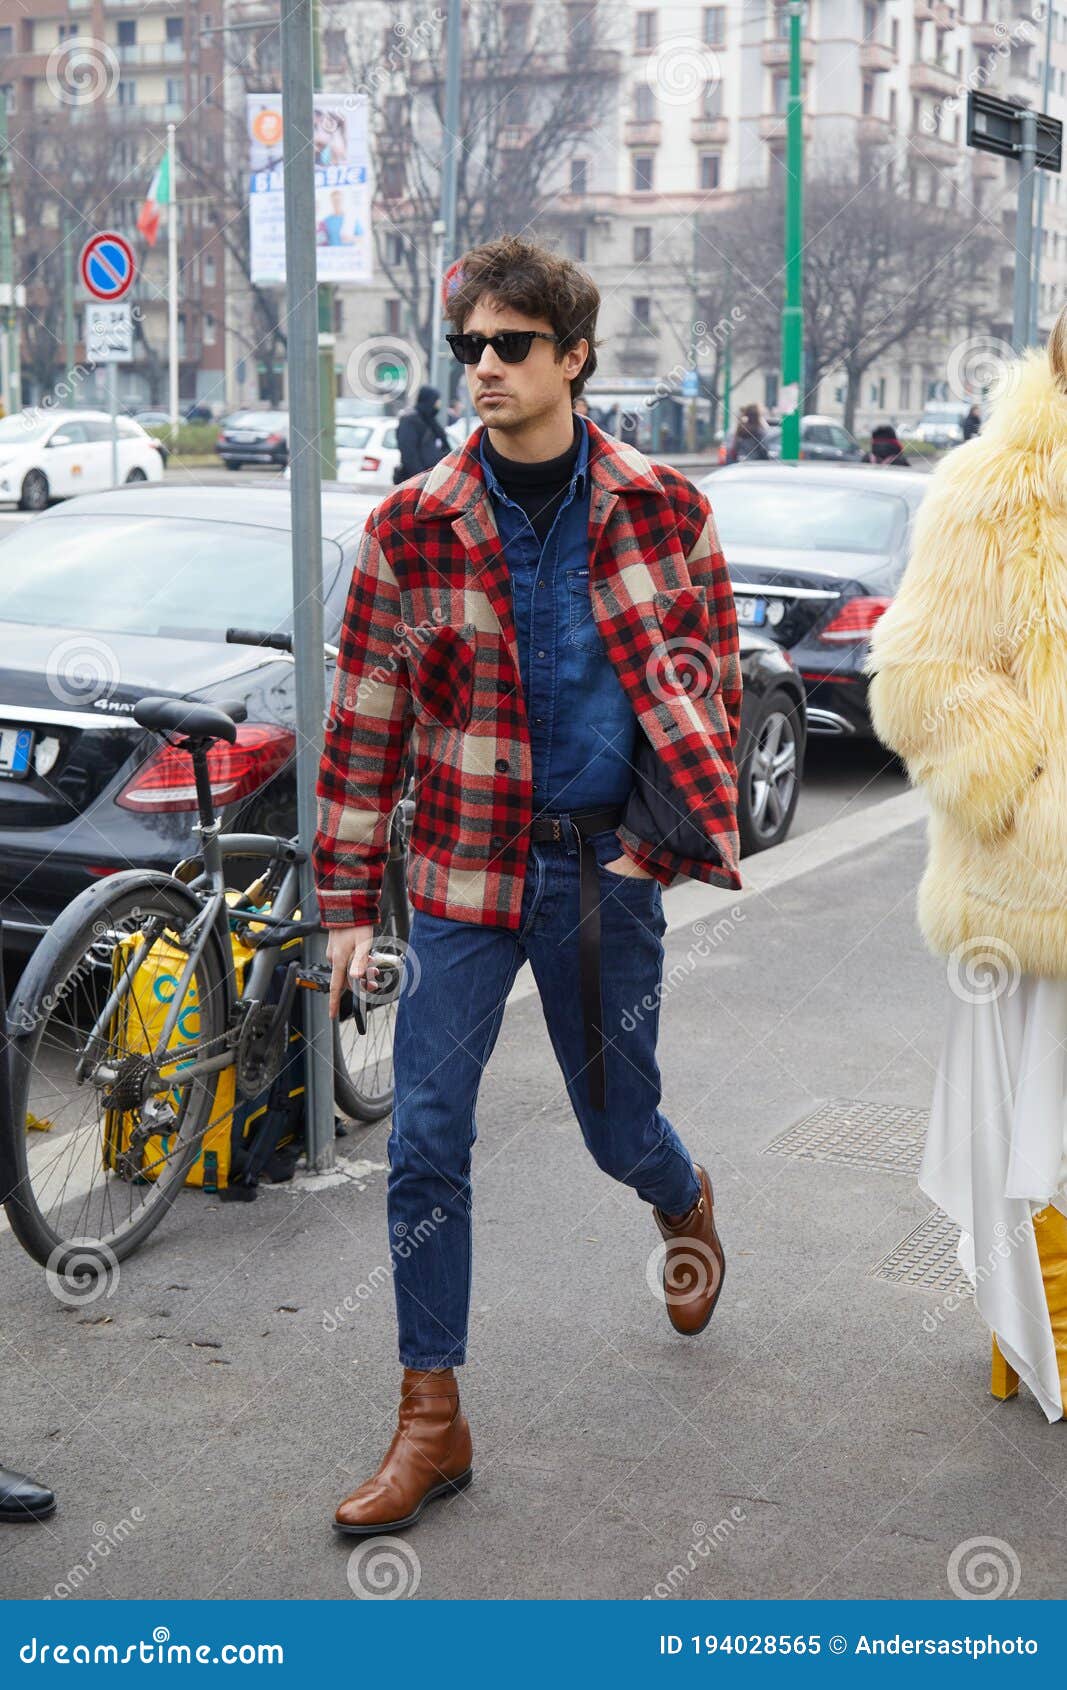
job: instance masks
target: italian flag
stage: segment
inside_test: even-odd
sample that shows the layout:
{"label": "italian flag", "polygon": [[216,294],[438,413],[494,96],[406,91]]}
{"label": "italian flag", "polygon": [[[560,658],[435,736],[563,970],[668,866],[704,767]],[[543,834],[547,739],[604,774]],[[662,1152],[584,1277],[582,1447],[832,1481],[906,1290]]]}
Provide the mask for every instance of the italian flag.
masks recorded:
{"label": "italian flag", "polygon": [[158,237],[160,222],[160,207],[170,203],[170,188],[168,154],[165,150],[152,179],[147,196],[140,209],[136,222],[136,228],[144,237],[149,246],[154,246]]}

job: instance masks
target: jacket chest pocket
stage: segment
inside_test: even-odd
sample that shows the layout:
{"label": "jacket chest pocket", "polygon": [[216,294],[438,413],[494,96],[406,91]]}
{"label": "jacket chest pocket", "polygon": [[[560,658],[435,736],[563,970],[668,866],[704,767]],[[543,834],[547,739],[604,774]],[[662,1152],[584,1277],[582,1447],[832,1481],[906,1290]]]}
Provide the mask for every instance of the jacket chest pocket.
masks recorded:
{"label": "jacket chest pocket", "polygon": [[692,696],[705,696],[719,690],[720,670],[716,636],[708,609],[705,586],[687,586],[655,593],[653,601],[657,620],[665,649],[658,653],[656,667],[658,684],[668,690],[683,691]]}
{"label": "jacket chest pocket", "polygon": [[438,626],[432,634],[415,642],[409,654],[408,662],[413,709],[416,719],[426,727],[465,728],[470,720],[474,697],[475,636],[471,625],[448,625]]}
{"label": "jacket chest pocket", "polygon": [[569,643],[594,650],[603,648],[602,637],[595,621],[590,594],[590,571],[586,566],[567,569],[566,589],[568,605],[567,636]]}

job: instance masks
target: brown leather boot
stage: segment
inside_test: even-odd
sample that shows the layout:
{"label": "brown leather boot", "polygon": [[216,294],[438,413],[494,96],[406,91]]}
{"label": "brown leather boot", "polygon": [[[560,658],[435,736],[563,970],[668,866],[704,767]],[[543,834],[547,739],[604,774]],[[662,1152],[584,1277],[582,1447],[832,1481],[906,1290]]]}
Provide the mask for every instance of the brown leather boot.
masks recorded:
{"label": "brown leather boot", "polygon": [[391,1532],[415,1523],[429,1499],[461,1491],[472,1479],[472,1445],[469,1424],[459,1404],[458,1386],[453,1369],[419,1370],[404,1367],[397,1429],[378,1470],[337,1506],[334,1523],[340,1531],[357,1536]]}
{"label": "brown leather boot", "polygon": [[658,1228],[667,1245],[663,1268],[663,1285],[668,1316],[674,1329],[685,1335],[695,1335],[703,1330],[710,1320],[721,1292],[725,1271],[725,1257],[714,1223],[712,1187],[706,1169],[694,1163],[701,1194],[692,1210],[672,1227],[654,1205],[653,1214]]}

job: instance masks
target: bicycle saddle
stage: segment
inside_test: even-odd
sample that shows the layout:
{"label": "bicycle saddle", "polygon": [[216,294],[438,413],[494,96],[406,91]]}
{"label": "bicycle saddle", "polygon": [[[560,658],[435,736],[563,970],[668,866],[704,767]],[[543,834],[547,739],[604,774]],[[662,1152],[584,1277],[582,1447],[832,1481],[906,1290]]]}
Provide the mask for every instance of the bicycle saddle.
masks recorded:
{"label": "bicycle saddle", "polygon": [[143,727],[157,731],[166,730],[183,734],[195,739],[223,740],[232,744],[236,739],[236,716],[243,720],[246,714],[244,706],[236,703],[222,708],[195,701],[156,696],[140,699],[133,708],[134,719]]}

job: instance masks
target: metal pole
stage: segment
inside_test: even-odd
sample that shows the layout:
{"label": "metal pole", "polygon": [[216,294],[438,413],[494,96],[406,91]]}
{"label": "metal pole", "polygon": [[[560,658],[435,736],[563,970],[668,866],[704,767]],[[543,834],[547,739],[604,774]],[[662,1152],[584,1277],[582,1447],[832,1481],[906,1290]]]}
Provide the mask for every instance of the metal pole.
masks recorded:
{"label": "metal pole", "polygon": [[[1030,315],[1029,344],[1037,344],[1040,335],[1039,316],[1040,276],[1043,252],[1043,230],[1047,172],[1043,169],[1038,172],[1036,228]],[[1046,29],[1042,89],[1042,112],[1048,113],[1051,90],[1051,55],[1053,6],[1050,1],[1046,6]]]}
{"label": "metal pole", "polygon": [[[318,326],[315,225],[312,72],[312,0],[282,0],[281,29],[284,130],[283,151],[289,401],[291,514],[297,750],[296,769],[299,838],[309,851],[317,823],[316,787],[325,709],[324,635],[319,414]],[[309,1169],[326,1170],[333,1165],[334,1138],[332,1032],[325,995],[306,993],[304,1010],[307,1057],[307,1162]],[[301,913],[309,919],[318,909],[310,860],[301,870]],[[325,960],[322,934],[304,940],[309,963]]]}
{"label": "metal pole", "polygon": [[781,415],[781,460],[799,459],[801,410],[803,403],[802,361],[803,341],[803,253],[803,103],[801,93],[801,0],[790,0],[789,97],[787,107],[787,166],[785,238],[785,298],[782,318],[781,407],[789,406]]}
{"label": "metal pole", "polygon": [[[334,290],[331,284],[319,284],[317,296],[318,324],[318,354],[320,362],[319,403],[321,479],[334,481],[337,475],[336,454],[336,428]],[[319,0],[312,0],[312,21],[313,83],[315,91],[322,91],[321,24]]]}
{"label": "metal pole", "polygon": [[3,338],[2,397],[6,412],[10,414],[17,410],[17,338],[14,331],[15,320],[15,291],[11,212],[11,187],[12,165],[7,143],[7,96],[4,90],[0,88],[0,302],[0,332]]}
{"label": "metal pole", "polygon": [[176,443],[179,420],[179,357],[178,334],[178,245],[179,239],[176,185],[175,127],[172,122],[167,127],[168,191],[168,340],[169,362],[169,413],[172,442]]}
{"label": "metal pole", "polygon": [[462,52],[462,0],[448,0],[446,43],[446,74],[441,187],[440,222],[444,225],[442,242],[434,251],[438,254],[431,311],[430,385],[441,391],[444,324],[441,299],[441,287],[444,271],[456,255],[458,165]]}
{"label": "metal pole", "polygon": [[116,487],[119,483],[117,412],[118,408],[117,397],[117,364],[111,360],[108,364],[108,384],[109,410],[111,422],[111,486]]}
{"label": "metal pole", "polygon": [[1021,110],[1021,142],[1015,236],[1016,256],[1014,271],[1012,344],[1016,353],[1022,352],[1028,344],[1029,337],[1033,226],[1032,222],[1036,143],[1036,114],[1031,108]]}
{"label": "metal pole", "polygon": [[75,359],[74,288],[74,256],[72,240],[73,232],[72,220],[68,215],[65,219],[63,251],[63,287],[65,358],[68,375],[73,371]]}

